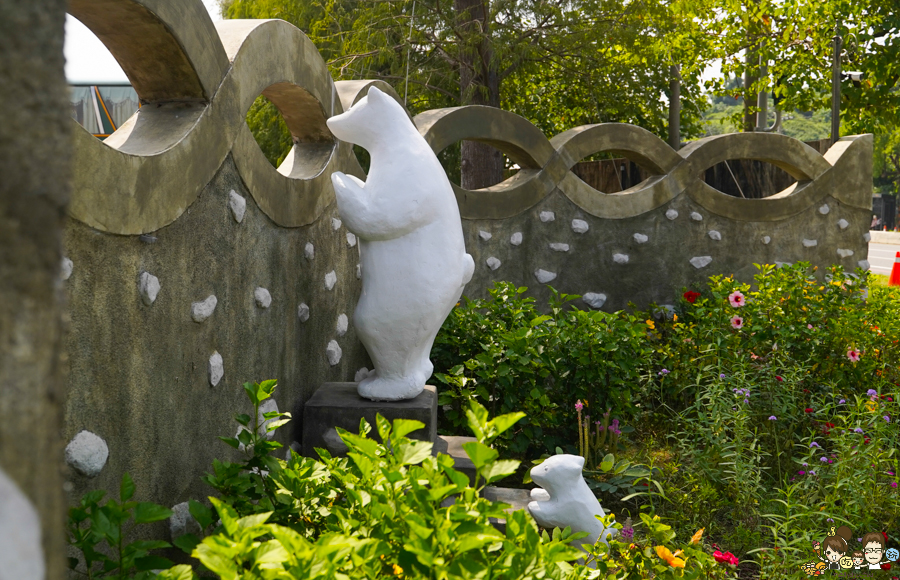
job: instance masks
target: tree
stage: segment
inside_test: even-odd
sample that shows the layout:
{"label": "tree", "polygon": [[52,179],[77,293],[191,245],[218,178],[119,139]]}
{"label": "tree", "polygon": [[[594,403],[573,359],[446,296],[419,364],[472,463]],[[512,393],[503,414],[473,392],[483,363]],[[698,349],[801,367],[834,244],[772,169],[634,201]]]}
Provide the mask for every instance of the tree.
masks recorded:
{"label": "tree", "polygon": [[[671,9],[684,20],[692,20],[698,24],[681,35],[682,41],[694,43],[706,63],[721,58],[723,76],[708,83],[708,88],[718,95],[742,97],[744,102],[743,121],[744,130],[753,130],[758,92],[771,92],[780,100],[779,109],[786,111],[810,111],[830,108],[831,88],[832,40],[837,30],[844,39],[843,70],[862,70],[866,76],[864,81],[855,84],[846,78],[842,84],[841,118],[849,132],[872,132],[897,126],[900,121],[900,93],[895,89],[900,75],[900,38],[898,32],[900,17],[895,10],[895,2],[887,0],[676,0]],[[744,86],[736,91],[726,85],[730,76],[744,77]]]}
{"label": "tree", "polygon": [[[498,0],[479,2],[472,0],[415,0],[415,14],[412,0],[369,2],[355,0],[234,0],[222,6],[229,18],[282,18],[300,27],[319,48],[336,78],[377,78],[392,83],[414,113],[433,108],[474,104],[499,107],[521,114],[550,134],[582,124],[603,121],[633,122],[665,136],[670,65],[684,63],[682,128],[687,135],[700,134],[699,115],[706,103],[698,88],[700,67],[689,44],[678,46],[668,43],[671,31],[686,24],[675,18],[665,0],[554,0]],[[461,186],[473,189],[491,185],[502,179],[503,161],[498,151],[487,145],[463,142],[461,152]],[[408,90],[405,67],[409,67]]]}

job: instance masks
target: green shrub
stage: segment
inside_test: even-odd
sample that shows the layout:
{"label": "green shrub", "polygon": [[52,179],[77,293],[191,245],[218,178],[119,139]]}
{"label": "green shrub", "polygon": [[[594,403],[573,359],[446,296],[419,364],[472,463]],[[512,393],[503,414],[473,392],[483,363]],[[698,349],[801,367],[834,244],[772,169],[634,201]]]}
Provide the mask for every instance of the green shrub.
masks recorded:
{"label": "green shrub", "polygon": [[465,425],[465,410],[471,400],[484,405],[492,415],[516,411],[525,413],[525,419],[497,441],[497,448],[507,455],[530,460],[559,447],[570,449],[577,438],[576,399],[594,401],[598,420],[603,409],[611,408],[619,415],[634,414],[633,398],[641,383],[652,350],[646,339],[646,330],[635,315],[571,309],[566,304],[579,297],[553,292],[547,315],[538,314],[533,299],[520,296],[527,290],[499,281],[491,291],[488,300],[467,300],[452,311],[436,339],[432,355],[440,388],[441,426],[445,433],[461,433]]}

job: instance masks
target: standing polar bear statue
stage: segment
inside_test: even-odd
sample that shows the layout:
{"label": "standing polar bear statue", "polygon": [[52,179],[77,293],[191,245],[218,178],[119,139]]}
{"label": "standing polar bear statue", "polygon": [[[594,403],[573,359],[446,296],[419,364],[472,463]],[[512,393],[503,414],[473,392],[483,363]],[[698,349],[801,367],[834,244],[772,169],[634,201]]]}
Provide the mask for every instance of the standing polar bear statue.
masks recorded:
{"label": "standing polar bear statue", "polygon": [[355,327],[376,368],[358,384],[358,394],[368,399],[385,401],[409,399],[421,393],[433,370],[430,360],[430,351],[437,332],[461,295],[474,270],[473,258],[466,253],[459,210],[451,185],[435,154],[413,124],[400,104],[373,86],[363,98],[344,113],[326,120],[328,127],[338,139],[363,146],[371,155],[371,165],[366,182],[340,172],[331,174],[339,213],[349,230],[359,238],[362,280],[362,292],[353,317]]}

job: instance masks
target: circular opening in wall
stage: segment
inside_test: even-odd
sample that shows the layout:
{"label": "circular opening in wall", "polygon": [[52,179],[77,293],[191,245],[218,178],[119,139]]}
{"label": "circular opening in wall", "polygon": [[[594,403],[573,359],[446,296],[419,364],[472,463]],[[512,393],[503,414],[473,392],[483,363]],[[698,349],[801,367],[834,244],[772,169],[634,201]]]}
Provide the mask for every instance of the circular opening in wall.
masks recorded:
{"label": "circular opening in wall", "polygon": [[321,104],[312,94],[295,84],[285,82],[274,84],[265,89],[248,111],[246,121],[257,143],[268,160],[282,175],[297,179],[310,179],[320,174],[326,167],[335,149],[336,143],[326,124],[326,116]]}
{"label": "circular opening in wall", "polygon": [[596,190],[606,194],[629,193],[645,188],[653,182],[661,178],[660,169],[641,162],[639,158],[633,159],[628,156],[628,152],[604,152],[593,155],[590,159],[578,162],[572,168],[572,172],[582,181]]}
{"label": "circular opening in wall", "polygon": [[708,168],[701,172],[700,176],[708,185],[721,192],[733,197],[752,199],[761,199],[777,195],[784,196],[793,192],[798,186],[798,180],[782,169],[770,163],[752,159],[729,159]]}

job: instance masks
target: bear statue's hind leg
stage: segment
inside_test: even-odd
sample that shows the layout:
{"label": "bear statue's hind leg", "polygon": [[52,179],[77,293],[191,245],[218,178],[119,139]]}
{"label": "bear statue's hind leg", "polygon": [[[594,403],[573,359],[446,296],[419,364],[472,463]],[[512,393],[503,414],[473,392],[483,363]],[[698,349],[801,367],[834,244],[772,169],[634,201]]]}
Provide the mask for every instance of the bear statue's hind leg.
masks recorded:
{"label": "bear statue's hind leg", "polygon": [[424,390],[425,378],[418,372],[410,376],[398,377],[379,377],[376,371],[360,382],[358,388],[359,395],[370,400],[381,401],[394,401],[414,398]]}

